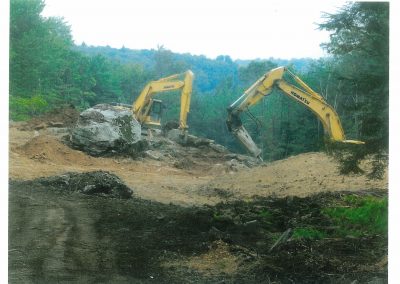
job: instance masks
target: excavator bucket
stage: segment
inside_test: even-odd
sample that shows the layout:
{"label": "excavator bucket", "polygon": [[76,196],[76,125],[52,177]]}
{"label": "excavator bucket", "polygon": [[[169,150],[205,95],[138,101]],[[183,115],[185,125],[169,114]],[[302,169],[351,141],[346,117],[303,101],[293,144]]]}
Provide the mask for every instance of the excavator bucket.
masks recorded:
{"label": "excavator bucket", "polygon": [[365,144],[365,142],[356,140],[344,140],[339,142],[341,142],[341,143],[356,144]]}
{"label": "excavator bucket", "polygon": [[238,127],[239,128],[234,129],[232,133],[237,137],[239,141],[243,144],[250,153],[261,160],[262,160],[261,155],[262,150],[258,148],[249,134],[246,129],[242,126]]}

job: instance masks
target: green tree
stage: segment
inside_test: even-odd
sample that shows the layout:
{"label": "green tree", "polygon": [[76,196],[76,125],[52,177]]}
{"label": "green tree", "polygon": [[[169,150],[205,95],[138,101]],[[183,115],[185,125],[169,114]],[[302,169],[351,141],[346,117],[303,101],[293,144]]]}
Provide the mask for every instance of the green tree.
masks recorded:
{"label": "green tree", "polygon": [[[11,109],[10,113],[12,118],[22,117],[45,110],[51,100],[57,97],[57,86],[63,84],[66,70],[68,55],[73,44],[69,28],[60,18],[44,18],[40,15],[44,7],[44,1],[38,0],[12,0],[10,3],[10,105]],[[46,103],[35,103],[31,104],[30,102],[38,102],[38,98]],[[29,106],[35,106],[35,111],[29,111]],[[19,117],[18,112],[24,112]]]}
{"label": "green tree", "polygon": [[162,46],[160,46],[154,55],[155,65],[155,73],[158,78],[169,76],[177,73],[181,73],[185,71],[188,67],[184,62],[180,60],[176,60],[176,58],[174,58],[174,53],[173,53],[169,50],[166,49]]}
{"label": "green tree", "polygon": [[277,67],[278,66],[274,63],[270,61],[252,61],[245,67],[240,67],[239,70],[239,76],[238,74],[239,79],[243,85],[250,87],[250,84],[254,83],[254,82],[264,74],[272,69]]}
{"label": "green tree", "polygon": [[359,147],[342,156],[342,172],[359,171],[358,165],[361,159],[369,155],[373,156],[373,167],[370,177],[382,177],[383,171],[388,150],[388,99],[389,89],[388,85],[389,71],[389,2],[355,2],[345,6],[336,14],[326,14],[326,23],[320,24],[320,28],[331,32],[330,42],[323,45],[329,53],[333,55],[337,63],[334,71],[337,82],[341,84],[343,92],[340,96],[340,103],[352,108],[358,118],[360,138],[366,142],[365,147]]}

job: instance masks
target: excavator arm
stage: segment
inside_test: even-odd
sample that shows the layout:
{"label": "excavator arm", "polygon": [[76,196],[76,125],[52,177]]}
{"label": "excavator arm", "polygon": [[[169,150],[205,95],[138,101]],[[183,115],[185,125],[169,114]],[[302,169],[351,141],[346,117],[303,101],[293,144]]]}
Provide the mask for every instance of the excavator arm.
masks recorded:
{"label": "excavator arm", "polygon": [[[243,125],[240,118],[241,113],[257,103],[266,96],[268,96],[274,89],[278,89],[284,94],[294,100],[302,104],[312,111],[317,116],[331,140],[344,143],[361,144],[365,142],[354,140],[346,140],[344,132],[338,115],[334,109],[326,102],[322,96],[315,92],[304,82],[285,67],[278,67],[268,72],[255,82],[250,88],[245,91],[243,95],[228,107],[228,111],[227,126],[229,131],[232,132],[251,154],[261,159],[261,151],[257,146]],[[301,87],[297,87],[285,81],[282,76],[287,72],[296,82]]]}
{"label": "excavator arm", "polygon": [[[159,93],[182,89],[181,94],[181,102],[179,126],[180,129],[185,130],[188,128],[187,123],[187,115],[190,109],[190,104],[192,89],[193,75],[192,71],[189,70],[182,74],[177,74],[151,82],[147,84],[133,104],[132,111],[139,123],[149,125],[155,125],[159,126],[161,122],[160,116],[161,114],[161,101],[154,99],[154,96]],[[184,77],[183,80],[180,78]]]}

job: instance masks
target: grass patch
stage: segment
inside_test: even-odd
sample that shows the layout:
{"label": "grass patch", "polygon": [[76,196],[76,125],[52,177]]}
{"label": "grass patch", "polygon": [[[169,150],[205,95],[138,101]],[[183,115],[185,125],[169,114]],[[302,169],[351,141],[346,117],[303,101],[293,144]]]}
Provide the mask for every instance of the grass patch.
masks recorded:
{"label": "grass patch", "polygon": [[258,214],[261,218],[266,219],[268,219],[272,218],[272,215],[268,210],[265,209],[261,210]]}
{"label": "grass patch", "polygon": [[344,198],[345,206],[340,206],[323,209],[323,213],[331,219],[339,228],[337,231],[338,235],[350,235],[357,236],[378,234],[383,235],[387,235],[388,227],[388,198],[360,197],[352,195]]}
{"label": "grass patch", "polygon": [[324,232],[313,228],[297,228],[295,229],[294,229],[292,237],[294,239],[321,239],[326,237],[328,235]]}

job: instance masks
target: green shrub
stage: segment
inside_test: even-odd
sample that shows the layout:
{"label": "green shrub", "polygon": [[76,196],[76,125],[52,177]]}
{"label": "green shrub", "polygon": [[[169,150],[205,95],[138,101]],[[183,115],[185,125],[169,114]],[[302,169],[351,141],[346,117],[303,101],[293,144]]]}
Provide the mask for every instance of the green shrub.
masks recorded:
{"label": "green shrub", "polygon": [[10,96],[10,115],[12,120],[19,121],[26,120],[35,115],[40,114],[47,110],[48,102],[40,95],[34,95],[33,97],[27,98],[20,97],[14,96]]}

